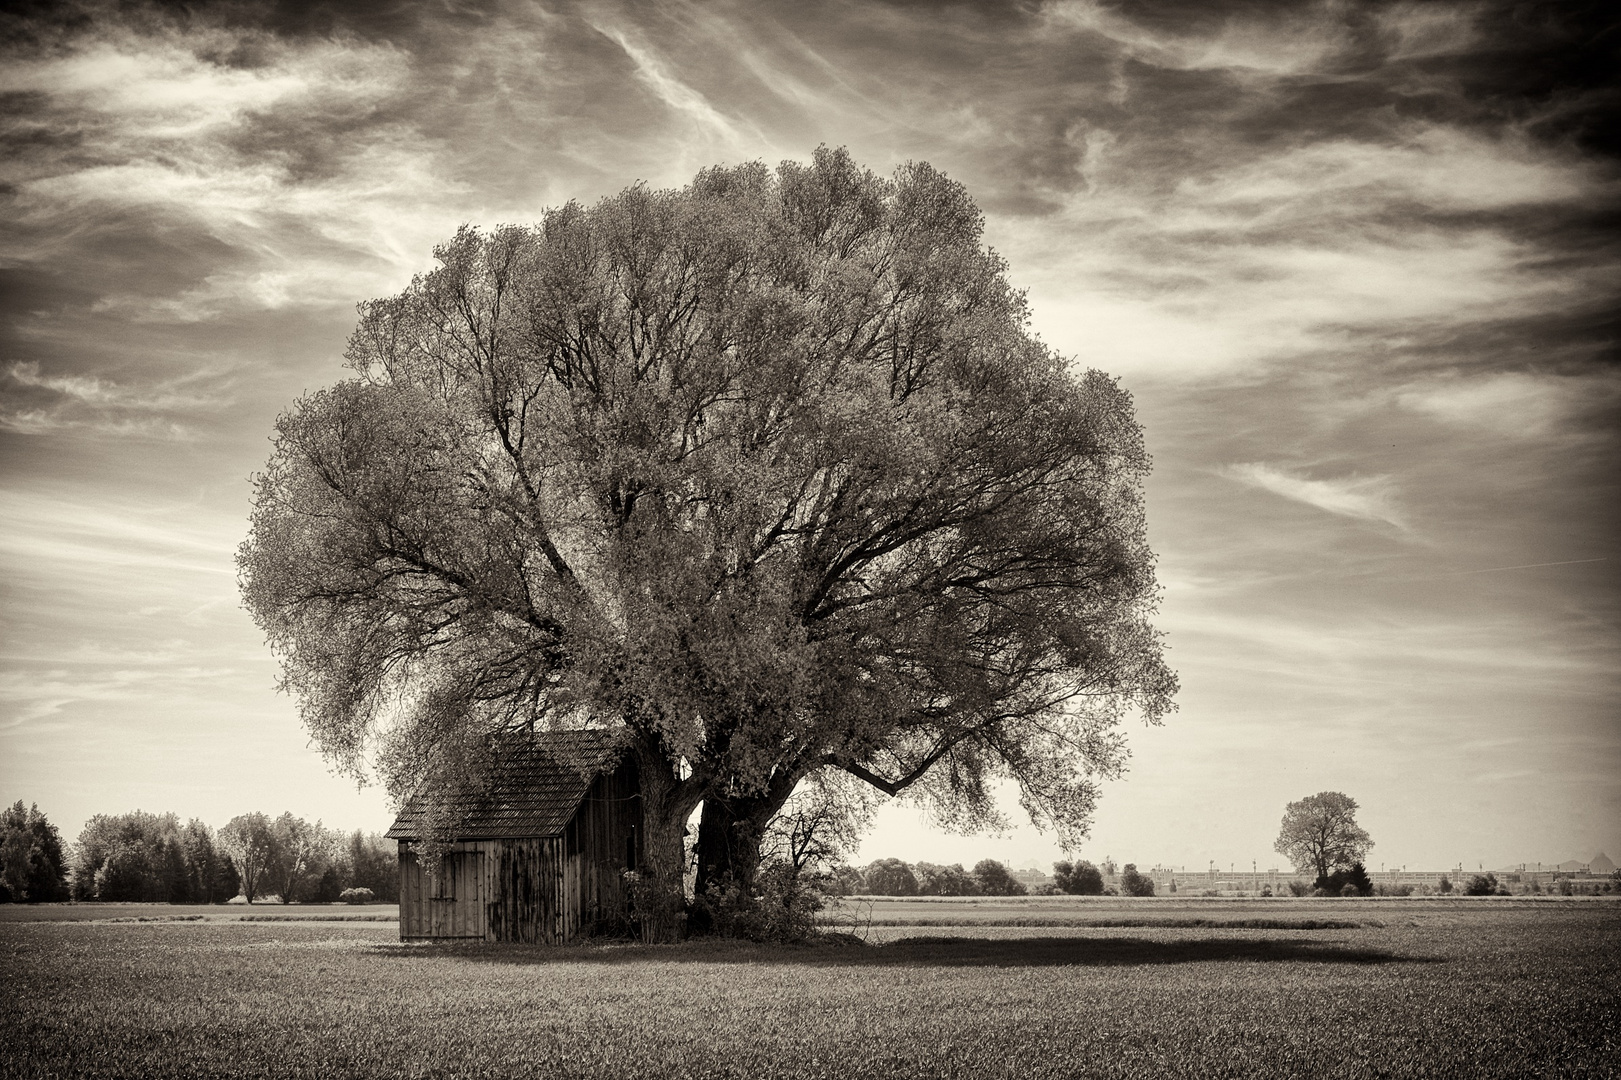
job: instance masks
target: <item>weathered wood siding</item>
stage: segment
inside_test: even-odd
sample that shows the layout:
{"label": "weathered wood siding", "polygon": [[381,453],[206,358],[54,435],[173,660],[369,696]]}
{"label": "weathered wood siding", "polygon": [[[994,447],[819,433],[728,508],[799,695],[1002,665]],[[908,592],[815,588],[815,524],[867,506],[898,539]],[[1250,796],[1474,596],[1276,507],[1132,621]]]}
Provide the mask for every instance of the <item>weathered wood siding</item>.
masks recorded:
{"label": "weathered wood siding", "polygon": [[639,790],[634,766],[626,765],[595,780],[560,837],[463,841],[452,845],[438,873],[422,864],[410,843],[399,844],[401,939],[466,939],[556,944],[628,926],[628,898],[622,872],[639,864],[641,856]]}
{"label": "weathered wood siding", "polygon": [[400,844],[401,890],[400,911],[402,939],[485,939],[487,935],[486,903],[489,893],[487,877],[488,845],[483,843],[454,844],[438,867],[428,867],[407,844]]}
{"label": "weathered wood siding", "polygon": [[601,775],[593,784],[564,832],[565,923],[569,928],[565,937],[628,929],[628,897],[622,873],[639,865],[641,857],[639,829],[641,812],[637,775],[634,766],[627,764],[610,774]]}

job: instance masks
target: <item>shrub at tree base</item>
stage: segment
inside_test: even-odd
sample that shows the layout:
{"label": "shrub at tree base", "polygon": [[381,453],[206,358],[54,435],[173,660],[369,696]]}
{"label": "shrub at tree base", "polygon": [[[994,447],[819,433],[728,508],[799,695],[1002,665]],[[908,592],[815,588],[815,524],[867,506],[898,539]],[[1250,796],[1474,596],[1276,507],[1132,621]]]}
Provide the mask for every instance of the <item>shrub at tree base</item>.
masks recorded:
{"label": "shrub at tree base", "polygon": [[824,905],[821,895],[798,876],[787,862],[773,862],[762,868],[755,878],[752,889],[745,890],[732,878],[722,879],[693,901],[694,915],[719,936],[762,942],[800,942],[817,935],[816,915]]}
{"label": "shrub at tree base", "polygon": [[338,898],[341,902],[351,904],[372,904],[375,900],[375,895],[368,887],[344,889]]}

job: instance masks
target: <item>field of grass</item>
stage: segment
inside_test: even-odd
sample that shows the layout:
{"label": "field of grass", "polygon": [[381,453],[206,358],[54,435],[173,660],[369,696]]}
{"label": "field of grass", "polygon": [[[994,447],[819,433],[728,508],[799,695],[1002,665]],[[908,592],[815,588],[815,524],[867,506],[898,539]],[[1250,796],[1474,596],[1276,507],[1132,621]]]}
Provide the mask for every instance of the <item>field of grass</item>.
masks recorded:
{"label": "field of grass", "polygon": [[[868,926],[874,944],[791,948],[715,942],[656,948],[616,945],[568,948],[399,944],[394,923],[356,921],[0,921],[0,1076],[809,1077],[1305,1076],[1611,1076],[1621,1067],[1621,906],[1614,903],[1327,902],[1284,905],[1114,902],[1022,907],[1074,925],[1017,926],[995,905],[962,905],[954,926]],[[1306,929],[1306,920],[1350,924]]]}
{"label": "field of grass", "polygon": [[391,904],[352,905],[338,904],[257,904],[175,905],[156,903],[90,903],[42,904],[0,904],[0,925],[11,922],[228,922],[280,920],[398,922],[398,906]]}

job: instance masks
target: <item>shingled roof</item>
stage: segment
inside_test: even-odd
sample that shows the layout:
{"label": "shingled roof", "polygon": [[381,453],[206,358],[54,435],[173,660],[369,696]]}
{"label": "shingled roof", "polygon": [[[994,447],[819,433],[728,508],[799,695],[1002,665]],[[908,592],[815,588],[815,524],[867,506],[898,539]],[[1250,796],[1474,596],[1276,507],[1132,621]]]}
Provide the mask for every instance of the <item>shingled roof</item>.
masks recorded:
{"label": "shingled roof", "polygon": [[554,837],[560,835],[586,794],[595,776],[616,766],[620,753],[613,732],[599,730],[545,731],[504,737],[486,786],[416,794],[409,800],[385,836],[398,840],[420,839],[425,821],[434,804],[450,813],[454,837],[459,840]]}

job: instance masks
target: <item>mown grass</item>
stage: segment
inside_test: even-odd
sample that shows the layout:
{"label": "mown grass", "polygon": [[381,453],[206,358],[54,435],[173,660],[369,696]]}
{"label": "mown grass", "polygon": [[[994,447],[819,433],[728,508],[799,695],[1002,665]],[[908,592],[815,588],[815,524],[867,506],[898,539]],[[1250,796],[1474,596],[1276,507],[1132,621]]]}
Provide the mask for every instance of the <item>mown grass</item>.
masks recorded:
{"label": "mown grass", "polygon": [[398,922],[398,905],[250,905],[228,904],[204,905],[174,905],[159,903],[89,903],[35,904],[0,904],[0,923],[82,921],[97,922],[212,921],[346,921]]}
{"label": "mown grass", "polygon": [[624,944],[563,949],[399,944],[392,924],[279,922],[17,923],[0,924],[0,1076],[129,1076],[682,1077],[1433,1076],[1614,1075],[1621,1046],[1621,907],[1612,904],[1553,907],[1381,906],[1382,926],[1324,929],[1151,926],[1042,928],[958,926],[959,936],[904,937],[881,946],[771,948],[721,942],[648,949]]}

